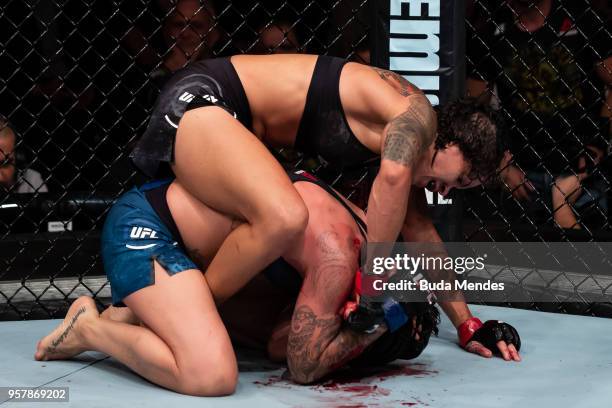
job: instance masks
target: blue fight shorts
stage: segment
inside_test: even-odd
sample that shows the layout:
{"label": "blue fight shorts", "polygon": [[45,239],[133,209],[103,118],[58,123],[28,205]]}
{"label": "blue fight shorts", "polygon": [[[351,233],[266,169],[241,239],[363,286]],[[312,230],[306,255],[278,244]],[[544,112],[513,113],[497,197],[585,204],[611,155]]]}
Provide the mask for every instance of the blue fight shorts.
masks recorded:
{"label": "blue fight shorts", "polygon": [[181,248],[177,240],[168,229],[148,202],[144,192],[172,181],[164,180],[146,184],[139,188],[134,188],[120,197],[110,210],[103,228],[101,240],[104,269],[111,286],[113,306],[122,305],[122,300],[129,295],[143,288],[154,284],[154,277],[153,260],[157,261],[170,275],[189,269],[198,269]]}

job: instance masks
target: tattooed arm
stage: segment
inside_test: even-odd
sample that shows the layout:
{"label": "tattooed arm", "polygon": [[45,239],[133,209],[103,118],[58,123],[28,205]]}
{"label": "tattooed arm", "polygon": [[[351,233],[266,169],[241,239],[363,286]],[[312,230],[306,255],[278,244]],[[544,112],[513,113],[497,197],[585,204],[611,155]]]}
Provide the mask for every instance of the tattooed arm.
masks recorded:
{"label": "tattooed arm", "polygon": [[373,70],[378,74],[380,78],[384,80],[396,90],[400,95],[405,97],[410,95],[417,94],[423,94],[423,92],[410,82],[402,76],[392,71],[385,70],[377,67],[372,67]]}
{"label": "tattooed arm", "polygon": [[[392,242],[397,238],[406,215],[407,208],[414,168],[433,143],[436,135],[436,119],[435,114],[427,98],[411,84],[396,74],[400,79],[394,78],[393,83],[405,97],[403,99],[403,111],[389,120],[383,131],[381,153],[381,166],[373,184],[369,199],[367,217],[369,242]],[[392,74],[384,70],[382,76],[388,76]]]}
{"label": "tattooed arm", "polygon": [[[442,241],[429,215],[424,190],[421,188],[411,189],[410,197],[407,196],[407,208],[401,229],[402,236],[406,241],[430,243],[441,243]],[[383,80],[389,84],[401,95],[409,98],[413,95],[422,95],[421,91],[399,74],[378,68],[373,68]],[[439,302],[441,307],[456,327],[472,316],[466,303],[462,299],[462,294],[458,292],[452,296],[457,301],[449,302]],[[428,118],[424,101],[420,113],[412,115],[421,125],[416,127],[412,132],[416,134],[420,133],[424,135],[420,139],[416,135],[413,142],[414,147],[409,151],[422,151],[423,145],[433,142],[436,133],[429,134],[428,130],[435,129],[435,126],[427,124],[428,120],[420,121],[417,117]],[[401,134],[411,133],[399,130],[399,135],[393,136],[387,130],[387,138],[383,151],[383,159],[387,150],[388,158],[392,158],[401,150],[389,144],[409,143]],[[452,273],[441,276],[429,276],[431,280],[436,281],[442,279],[448,281],[454,280],[456,276]],[[407,157],[403,162],[414,161],[414,158]],[[443,257],[445,254],[431,254],[431,256],[438,255]],[[423,251],[428,249],[424,246]],[[417,145],[421,140],[422,144]]]}
{"label": "tattooed arm", "polygon": [[351,290],[357,265],[356,253],[348,249],[355,245],[351,242],[342,242],[343,238],[335,230],[318,235],[316,254],[311,254],[314,259],[305,272],[303,284],[295,306],[288,337],[287,350],[287,362],[292,379],[298,383],[310,383],[339,368],[358,355],[371,343],[383,334],[386,328],[382,327],[370,334],[361,334],[344,327],[338,311],[346,301]]}

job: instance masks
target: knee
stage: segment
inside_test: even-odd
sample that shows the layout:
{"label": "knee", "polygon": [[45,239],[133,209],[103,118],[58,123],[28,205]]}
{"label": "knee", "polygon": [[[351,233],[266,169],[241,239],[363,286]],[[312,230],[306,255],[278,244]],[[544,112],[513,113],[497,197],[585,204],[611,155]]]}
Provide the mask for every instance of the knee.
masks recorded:
{"label": "knee", "polygon": [[238,382],[238,370],[236,364],[220,364],[212,365],[208,364],[199,368],[182,372],[180,378],[180,392],[190,395],[207,397],[224,396],[230,395],[234,393]]}

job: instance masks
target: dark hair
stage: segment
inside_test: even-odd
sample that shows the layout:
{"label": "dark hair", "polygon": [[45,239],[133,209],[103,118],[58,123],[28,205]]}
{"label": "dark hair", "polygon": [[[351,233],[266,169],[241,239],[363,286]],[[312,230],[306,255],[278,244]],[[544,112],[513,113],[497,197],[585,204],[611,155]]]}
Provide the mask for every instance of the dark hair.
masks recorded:
{"label": "dark hair", "polygon": [[477,103],[475,99],[461,99],[437,108],[438,120],[438,134],[434,145],[437,150],[443,149],[452,144],[456,144],[461,151],[466,161],[471,165],[470,178],[480,180],[483,184],[493,182],[506,149],[505,124],[500,114],[487,106]]}

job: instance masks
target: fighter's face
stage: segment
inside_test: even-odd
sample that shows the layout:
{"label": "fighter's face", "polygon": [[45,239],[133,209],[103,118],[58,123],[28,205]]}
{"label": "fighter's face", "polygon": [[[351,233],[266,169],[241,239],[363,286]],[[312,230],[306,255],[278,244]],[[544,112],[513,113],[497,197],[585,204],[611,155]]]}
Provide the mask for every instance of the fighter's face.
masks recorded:
{"label": "fighter's face", "polygon": [[480,184],[480,180],[473,180],[469,178],[471,164],[467,163],[460,149],[455,145],[449,145],[446,148],[434,151],[430,165],[428,170],[423,173],[416,182],[417,186],[426,188],[432,192],[439,193],[444,196],[448,194],[452,188],[470,188]]}
{"label": "fighter's face", "polygon": [[217,34],[214,28],[214,21],[211,11],[200,5],[200,1],[186,0],[182,0],[177,3],[176,7],[168,17],[164,23],[164,37],[168,45],[174,45],[189,59],[197,53],[201,52],[202,47],[210,46],[215,42]]}

